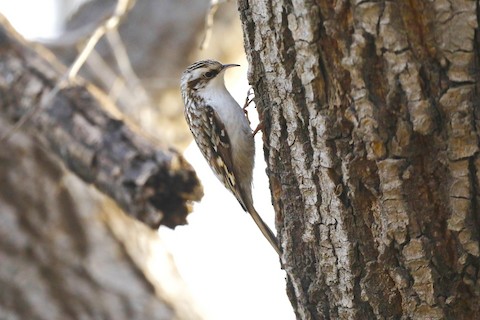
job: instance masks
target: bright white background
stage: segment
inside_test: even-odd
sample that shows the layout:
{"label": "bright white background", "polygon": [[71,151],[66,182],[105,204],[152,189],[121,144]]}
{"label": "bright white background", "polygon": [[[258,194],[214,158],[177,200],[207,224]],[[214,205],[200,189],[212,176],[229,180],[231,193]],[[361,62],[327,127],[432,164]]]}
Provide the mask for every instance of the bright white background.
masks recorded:
{"label": "bright white background", "polygon": [[[271,320],[289,320],[295,318],[285,292],[285,274],[280,268],[279,260],[274,251],[260,233],[250,216],[243,211],[236,200],[216,179],[194,143],[185,151],[185,157],[194,167],[203,184],[205,195],[201,203],[195,205],[194,212],[189,216],[189,226],[178,227],[173,231],[162,227],[159,232],[174,256],[177,266],[201,309],[209,320]],[[61,22],[56,17],[55,0],[0,0],[0,12],[8,18],[15,28],[28,38],[47,38],[56,35]],[[270,202],[270,197],[261,142],[261,132],[256,137],[257,150],[256,165],[254,176],[254,199],[257,210],[273,230],[273,209]],[[225,63],[240,63],[242,67],[229,70],[226,77],[228,88],[237,88],[232,93],[239,103],[243,105],[248,88],[246,77],[247,70],[246,61],[225,61]],[[249,107],[253,128],[256,124],[256,111],[253,105]]]}

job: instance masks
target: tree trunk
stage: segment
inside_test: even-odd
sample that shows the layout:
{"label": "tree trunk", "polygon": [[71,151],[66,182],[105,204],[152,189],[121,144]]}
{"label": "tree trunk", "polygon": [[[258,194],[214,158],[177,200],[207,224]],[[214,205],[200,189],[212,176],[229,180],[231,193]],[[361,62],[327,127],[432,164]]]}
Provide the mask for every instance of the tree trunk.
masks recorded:
{"label": "tree trunk", "polygon": [[[0,319],[37,319],[41,320],[72,319],[198,319],[202,318],[178,273],[172,259],[155,231],[131,217],[136,218],[155,228],[161,223],[173,227],[184,222],[192,201],[201,197],[202,188],[192,168],[179,153],[157,143],[106,110],[110,103],[107,97],[77,80],[64,86],[49,100],[45,98],[59,81],[64,71],[45,51],[27,44],[13,31],[4,18],[0,16],[0,239]],[[109,196],[132,216],[126,216],[117,205],[89,185],[90,183]],[[22,126],[14,130],[12,125],[26,114],[31,114]],[[74,176],[66,167],[79,176]],[[2,138],[12,133],[8,139]]]}
{"label": "tree trunk", "polygon": [[372,319],[376,318],[457,319],[480,318],[480,257],[479,246],[480,214],[480,161],[478,149],[480,125],[479,71],[478,1],[457,0],[451,1],[296,1],[238,0],[250,66],[249,79],[256,93],[255,101],[264,125],[264,150],[276,216],[276,226],[283,251],[282,263],[288,275],[287,290],[298,319]]}
{"label": "tree trunk", "polygon": [[[160,320],[181,319],[201,319],[199,312],[195,310],[195,305],[176,269],[173,261],[159,238],[158,233],[123,213],[113,202],[64,169],[61,162],[45,148],[40,146],[37,138],[20,131],[1,144],[0,162],[0,319],[29,319],[44,320],[77,319],[105,319],[132,320],[156,319]],[[12,127],[0,117],[0,135]]]}

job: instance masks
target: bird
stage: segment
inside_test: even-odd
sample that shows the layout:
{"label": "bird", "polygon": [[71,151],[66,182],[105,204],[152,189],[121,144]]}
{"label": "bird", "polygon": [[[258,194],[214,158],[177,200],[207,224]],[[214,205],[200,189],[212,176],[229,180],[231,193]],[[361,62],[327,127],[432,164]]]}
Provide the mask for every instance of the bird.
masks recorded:
{"label": "bird", "polygon": [[181,76],[181,92],[185,108],[184,115],[196,143],[215,175],[222,183],[236,198],[244,210],[249,213],[264,236],[279,255],[282,254],[276,237],[260,216],[253,205],[252,188],[255,148],[253,132],[244,111],[225,87],[224,76],[226,70],[232,67],[238,67],[238,64],[223,64],[214,60],[200,60],[188,66]]}

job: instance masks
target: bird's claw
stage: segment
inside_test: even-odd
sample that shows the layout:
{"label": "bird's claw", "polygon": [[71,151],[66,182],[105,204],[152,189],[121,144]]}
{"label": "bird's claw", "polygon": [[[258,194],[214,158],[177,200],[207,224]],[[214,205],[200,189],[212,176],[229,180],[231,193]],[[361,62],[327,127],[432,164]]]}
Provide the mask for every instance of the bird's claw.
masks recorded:
{"label": "bird's claw", "polygon": [[247,111],[248,106],[252,103],[254,98],[254,94],[253,87],[250,87],[248,90],[247,95],[243,108],[243,110],[248,121],[250,122],[248,115],[248,109]]}
{"label": "bird's claw", "polygon": [[264,128],[265,128],[264,122],[262,121],[260,121],[260,122],[257,126],[253,132],[253,136],[254,136],[259,132],[257,131],[262,131],[262,133]]}

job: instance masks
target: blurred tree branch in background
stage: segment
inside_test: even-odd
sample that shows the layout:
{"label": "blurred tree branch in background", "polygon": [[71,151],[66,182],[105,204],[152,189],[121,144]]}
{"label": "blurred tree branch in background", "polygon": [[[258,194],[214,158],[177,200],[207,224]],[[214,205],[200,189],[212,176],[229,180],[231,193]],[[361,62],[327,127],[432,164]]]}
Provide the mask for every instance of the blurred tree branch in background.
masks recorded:
{"label": "blurred tree branch in background", "polygon": [[[46,50],[44,46],[26,42],[13,30],[4,18],[0,19],[0,137],[6,137],[0,143],[0,218],[0,318],[41,319],[201,319],[193,302],[156,232],[136,219],[155,229],[160,223],[172,227],[184,223],[192,201],[201,199],[202,189],[194,171],[178,152],[167,146],[183,148],[192,140],[184,121],[177,81],[183,69],[196,55],[191,52],[199,47],[209,1],[196,1],[184,6],[175,1],[141,0],[134,7],[126,6],[118,17],[114,15],[116,6],[132,1],[88,1],[73,14],[65,32],[58,39],[44,43],[51,51]],[[210,46],[205,54],[224,59],[222,48]],[[128,7],[128,16],[119,26],[107,27],[110,19],[124,17]],[[228,33],[231,20],[227,14],[220,22],[225,28],[217,30]],[[221,44],[231,50],[230,42],[226,40]],[[147,135],[139,129],[147,129]]]}
{"label": "blurred tree branch in background", "polygon": [[171,227],[185,223],[190,201],[199,201],[202,195],[202,189],[192,168],[178,153],[142,136],[132,125],[127,126],[118,111],[116,116],[106,111],[107,107],[113,111],[113,106],[108,104],[108,99],[92,87],[73,83],[63,88],[44,106],[42,101],[62,78],[63,71],[44,55],[40,55],[30,49],[26,45],[7,25],[6,21],[2,20],[1,36],[3,49],[0,53],[2,64],[0,78],[4,84],[1,89],[4,98],[1,108],[2,113],[12,122],[17,120],[33,108],[41,105],[42,110],[33,115],[27,127],[34,128],[44,138],[55,153],[61,157],[67,167],[88,183],[92,183],[100,190],[109,195],[130,214],[153,227],[158,227],[161,223]]}
{"label": "blurred tree branch in background", "polygon": [[[179,78],[186,65],[193,59],[192,54],[199,46],[210,1],[195,1],[181,5],[176,1],[167,1],[143,0],[136,3],[118,29],[108,33],[106,37],[100,40],[94,51],[87,60],[85,67],[80,71],[81,76],[105,91],[123,113],[137,123],[148,132],[167,143],[183,150],[191,141],[191,136],[183,118],[183,110],[178,89]],[[68,66],[72,63],[85,42],[94,30],[114,12],[117,2],[113,0],[85,2],[72,16],[67,22],[65,32],[59,38],[43,43],[50,49]],[[218,48],[208,48],[207,54],[219,56]],[[232,24],[227,19],[221,23],[225,25]]]}
{"label": "blurred tree branch in background", "polygon": [[[193,302],[156,232],[122,213],[116,203],[131,215],[153,228],[161,223],[172,227],[184,223],[191,201],[201,199],[202,189],[192,168],[179,153],[146,136],[116,109],[107,96],[91,85],[79,79],[67,80],[68,69],[63,66],[44,48],[26,43],[11,27],[4,17],[0,17],[0,135],[6,138],[1,141],[0,162],[0,259],[2,263],[0,270],[0,317],[28,319],[69,319],[92,318],[119,319],[200,319]],[[65,167],[98,189],[92,188],[68,172]],[[11,127],[22,118],[26,119],[20,127]],[[115,203],[99,193],[97,189],[109,195]]]}

